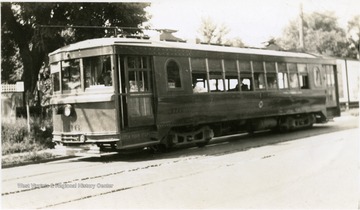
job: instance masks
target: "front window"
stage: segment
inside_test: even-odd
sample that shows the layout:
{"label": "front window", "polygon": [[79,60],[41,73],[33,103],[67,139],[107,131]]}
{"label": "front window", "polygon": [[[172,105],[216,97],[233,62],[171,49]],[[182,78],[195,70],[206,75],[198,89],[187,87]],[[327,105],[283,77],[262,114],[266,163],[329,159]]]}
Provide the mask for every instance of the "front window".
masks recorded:
{"label": "front window", "polygon": [[80,67],[80,59],[74,59],[72,60],[62,61],[61,70],[62,68],[62,88],[64,91],[68,91],[77,90],[81,89]]}
{"label": "front window", "polygon": [[88,89],[108,86],[112,86],[112,79],[111,64],[111,60],[110,56],[97,56],[95,57],[84,58],[83,61],[84,70],[85,82],[85,88]]}
{"label": "front window", "polygon": [[58,62],[50,64],[50,71],[52,76],[53,86],[53,92],[57,92],[60,91],[60,62]]}

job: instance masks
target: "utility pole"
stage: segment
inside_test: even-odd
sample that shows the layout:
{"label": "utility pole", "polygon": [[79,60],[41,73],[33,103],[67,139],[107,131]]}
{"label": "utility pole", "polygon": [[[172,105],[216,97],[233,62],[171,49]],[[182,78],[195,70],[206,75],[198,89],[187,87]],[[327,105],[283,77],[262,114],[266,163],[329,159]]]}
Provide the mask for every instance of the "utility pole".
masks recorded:
{"label": "utility pole", "polygon": [[299,42],[301,51],[305,51],[304,35],[303,19],[303,7],[301,2],[300,4],[300,13],[299,28]]}

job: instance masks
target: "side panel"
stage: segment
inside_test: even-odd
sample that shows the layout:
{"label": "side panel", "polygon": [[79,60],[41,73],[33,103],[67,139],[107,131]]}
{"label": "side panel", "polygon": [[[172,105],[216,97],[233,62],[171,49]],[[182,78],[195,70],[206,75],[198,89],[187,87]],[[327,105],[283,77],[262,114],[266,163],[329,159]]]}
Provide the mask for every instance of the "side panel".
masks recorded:
{"label": "side panel", "polygon": [[54,133],[81,133],[85,134],[104,133],[104,134],[108,133],[115,134],[117,130],[116,111],[114,105],[114,101],[109,102],[85,103],[72,104],[74,113],[68,117],[64,116],[60,110],[62,105],[56,105],[57,108],[53,111],[54,129]]}
{"label": "side panel", "polygon": [[190,124],[196,124],[216,122],[240,119],[245,119],[270,116],[324,111],[324,107],[326,98],[323,90],[300,90],[298,91],[285,91],[241,93],[228,93],[193,95],[187,95],[172,97],[163,97],[159,98],[158,109],[158,126],[170,126]]}

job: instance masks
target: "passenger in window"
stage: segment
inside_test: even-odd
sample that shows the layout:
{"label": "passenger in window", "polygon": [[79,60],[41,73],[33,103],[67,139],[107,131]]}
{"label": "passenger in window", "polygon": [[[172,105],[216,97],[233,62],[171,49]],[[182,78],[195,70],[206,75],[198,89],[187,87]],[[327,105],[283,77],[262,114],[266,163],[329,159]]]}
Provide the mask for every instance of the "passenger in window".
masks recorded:
{"label": "passenger in window", "polygon": [[109,71],[107,72],[103,75],[103,78],[105,86],[111,86],[112,85],[111,72]]}
{"label": "passenger in window", "polygon": [[250,83],[250,80],[248,79],[244,79],[242,80],[241,89],[243,91],[250,91],[249,84],[246,83]]}
{"label": "passenger in window", "polygon": [[228,90],[231,92],[240,90],[239,89],[239,85],[238,84],[234,87],[236,88],[230,89]]}
{"label": "passenger in window", "polygon": [[202,86],[201,82],[196,82],[196,80],[194,84],[193,82],[193,93],[200,93],[207,92],[207,90]]}
{"label": "passenger in window", "polygon": [[248,85],[243,83],[241,86],[241,90],[244,91],[249,91],[249,89]]}
{"label": "passenger in window", "polygon": [[137,81],[129,81],[130,87],[130,92],[138,92],[138,88],[136,82]]}

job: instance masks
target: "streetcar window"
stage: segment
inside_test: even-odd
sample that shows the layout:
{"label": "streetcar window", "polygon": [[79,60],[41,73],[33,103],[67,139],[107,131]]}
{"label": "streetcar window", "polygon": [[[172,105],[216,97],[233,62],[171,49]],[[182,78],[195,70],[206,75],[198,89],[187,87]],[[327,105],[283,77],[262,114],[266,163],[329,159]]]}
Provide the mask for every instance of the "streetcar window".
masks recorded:
{"label": "streetcar window", "polygon": [[241,87],[241,91],[248,91],[252,90],[252,86],[251,84],[252,80],[251,77],[249,77],[243,76],[242,78]]}
{"label": "streetcar window", "polygon": [[266,79],[267,77],[267,83],[268,89],[277,89],[277,78],[276,73],[267,73]]}
{"label": "streetcar window", "polygon": [[234,60],[224,60],[225,74],[225,90],[230,91],[238,91],[239,89],[239,85],[237,69],[236,61]]}
{"label": "streetcar window", "polygon": [[130,92],[148,92],[149,90],[149,85],[150,85],[148,73],[150,72],[146,71],[129,71],[129,82]]}
{"label": "streetcar window", "polygon": [[209,72],[210,71],[214,71],[218,72],[220,71],[221,73],[222,69],[221,60],[217,59],[208,59]]}
{"label": "streetcar window", "polygon": [[254,79],[255,85],[255,89],[265,89],[265,78],[264,73],[254,73]]}
{"label": "streetcar window", "polygon": [[204,93],[208,92],[208,87],[206,73],[198,73],[200,72],[194,73],[193,71],[192,75],[193,93]]}
{"label": "streetcar window", "polygon": [[266,88],[265,81],[264,69],[263,62],[255,61],[253,62],[254,80],[255,89],[264,89]]}
{"label": "streetcar window", "polygon": [[62,89],[66,91],[67,90],[71,91],[72,90],[76,90],[81,89],[80,67],[80,59],[74,59],[72,60],[62,61],[61,70],[62,68]]}
{"label": "streetcar window", "polygon": [[131,56],[129,57],[128,58],[128,68],[133,69],[147,69],[148,67],[147,59],[146,57],[136,56]]}
{"label": "streetcar window", "polygon": [[60,72],[57,72],[53,74],[53,86],[54,84],[53,88],[53,91],[56,92],[60,91]]}
{"label": "streetcar window", "polygon": [[244,72],[251,72],[251,66],[249,61],[240,61],[239,64],[240,71],[241,73]]}
{"label": "streetcar window", "polygon": [[210,79],[209,83],[210,87],[210,91],[213,92],[217,92],[224,91],[224,82],[222,76],[222,72],[209,72]]}
{"label": "streetcar window", "polygon": [[180,74],[180,70],[179,65],[174,61],[172,60],[167,63],[167,80],[168,88],[181,88],[181,81]]}
{"label": "streetcar window", "polygon": [[148,57],[144,57],[138,56],[137,57],[133,56],[134,57],[128,57],[127,60],[129,87],[129,92],[146,92],[150,91],[151,86],[150,79],[150,69],[148,69],[149,65],[148,63],[149,61]]}
{"label": "streetcar window", "polygon": [[254,61],[253,64],[253,71],[256,72],[264,72],[263,62]]}
{"label": "streetcar window", "polygon": [[224,60],[225,72],[227,73],[232,72],[237,73],[237,68],[236,61],[234,60]]}
{"label": "streetcar window", "polygon": [[225,87],[227,91],[237,91],[239,90],[238,85],[239,84],[238,80],[238,76],[233,74],[226,74],[225,79]]}
{"label": "streetcar window", "polygon": [[50,64],[50,72],[52,76],[53,86],[53,92],[57,92],[60,91],[60,62],[58,62]]}
{"label": "streetcar window", "polygon": [[204,58],[192,58],[191,61],[191,65],[193,72],[194,70],[199,71],[206,71],[206,67],[205,60]]}
{"label": "streetcar window", "polygon": [[297,65],[293,63],[288,63],[289,75],[290,88],[296,89],[299,88],[299,83],[297,71]]}
{"label": "streetcar window", "polygon": [[240,76],[241,80],[241,91],[248,91],[253,90],[253,82],[252,77],[253,79],[250,61],[239,61]]}
{"label": "streetcar window", "polygon": [[84,58],[83,61],[84,70],[85,82],[85,88],[99,87],[104,86],[112,86],[111,60],[109,56],[96,56],[98,57],[94,57]]}
{"label": "streetcar window", "polygon": [[288,75],[286,65],[285,63],[279,63],[277,64],[278,68],[278,73],[277,77],[280,90],[281,89],[285,89],[289,87],[288,82]]}
{"label": "streetcar window", "polygon": [[276,71],[275,62],[266,62],[266,77],[267,85],[268,89],[277,89],[277,78]]}
{"label": "streetcar window", "polygon": [[322,86],[322,82],[321,77],[320,68],[317,66],[316,65],[313,69],[314,78],[314,82],[316,87],[320,87]]}
{"label": "streetcar window", "polygon": [[209,79],[210,91],[213,92],[217,92],[224,91],[224,84],[222,66],[222,61],[219,59],[208,59],[209,75],[210,81]]}
{"label": "streetcar window", "polygon": [[309,83],[308,78],[307,65],[305,64],[299,64],[297,65],[298,69],[299,75],[300,88],[303,89],[309,89]]}
{"label": "streetcar window", "polygon": [[326,81],[327,86],[335,86],[335,78],[334,73],[333,66],[329,65],[326,65],[325,68],[326,75],[326,79],[327,83]]}
{"label": "streetcar window", "polygon": [[290,83],[290,87],[293,88],[298,88],[299,86],[298,77],[297,73],[290,73],[289,77]]}

